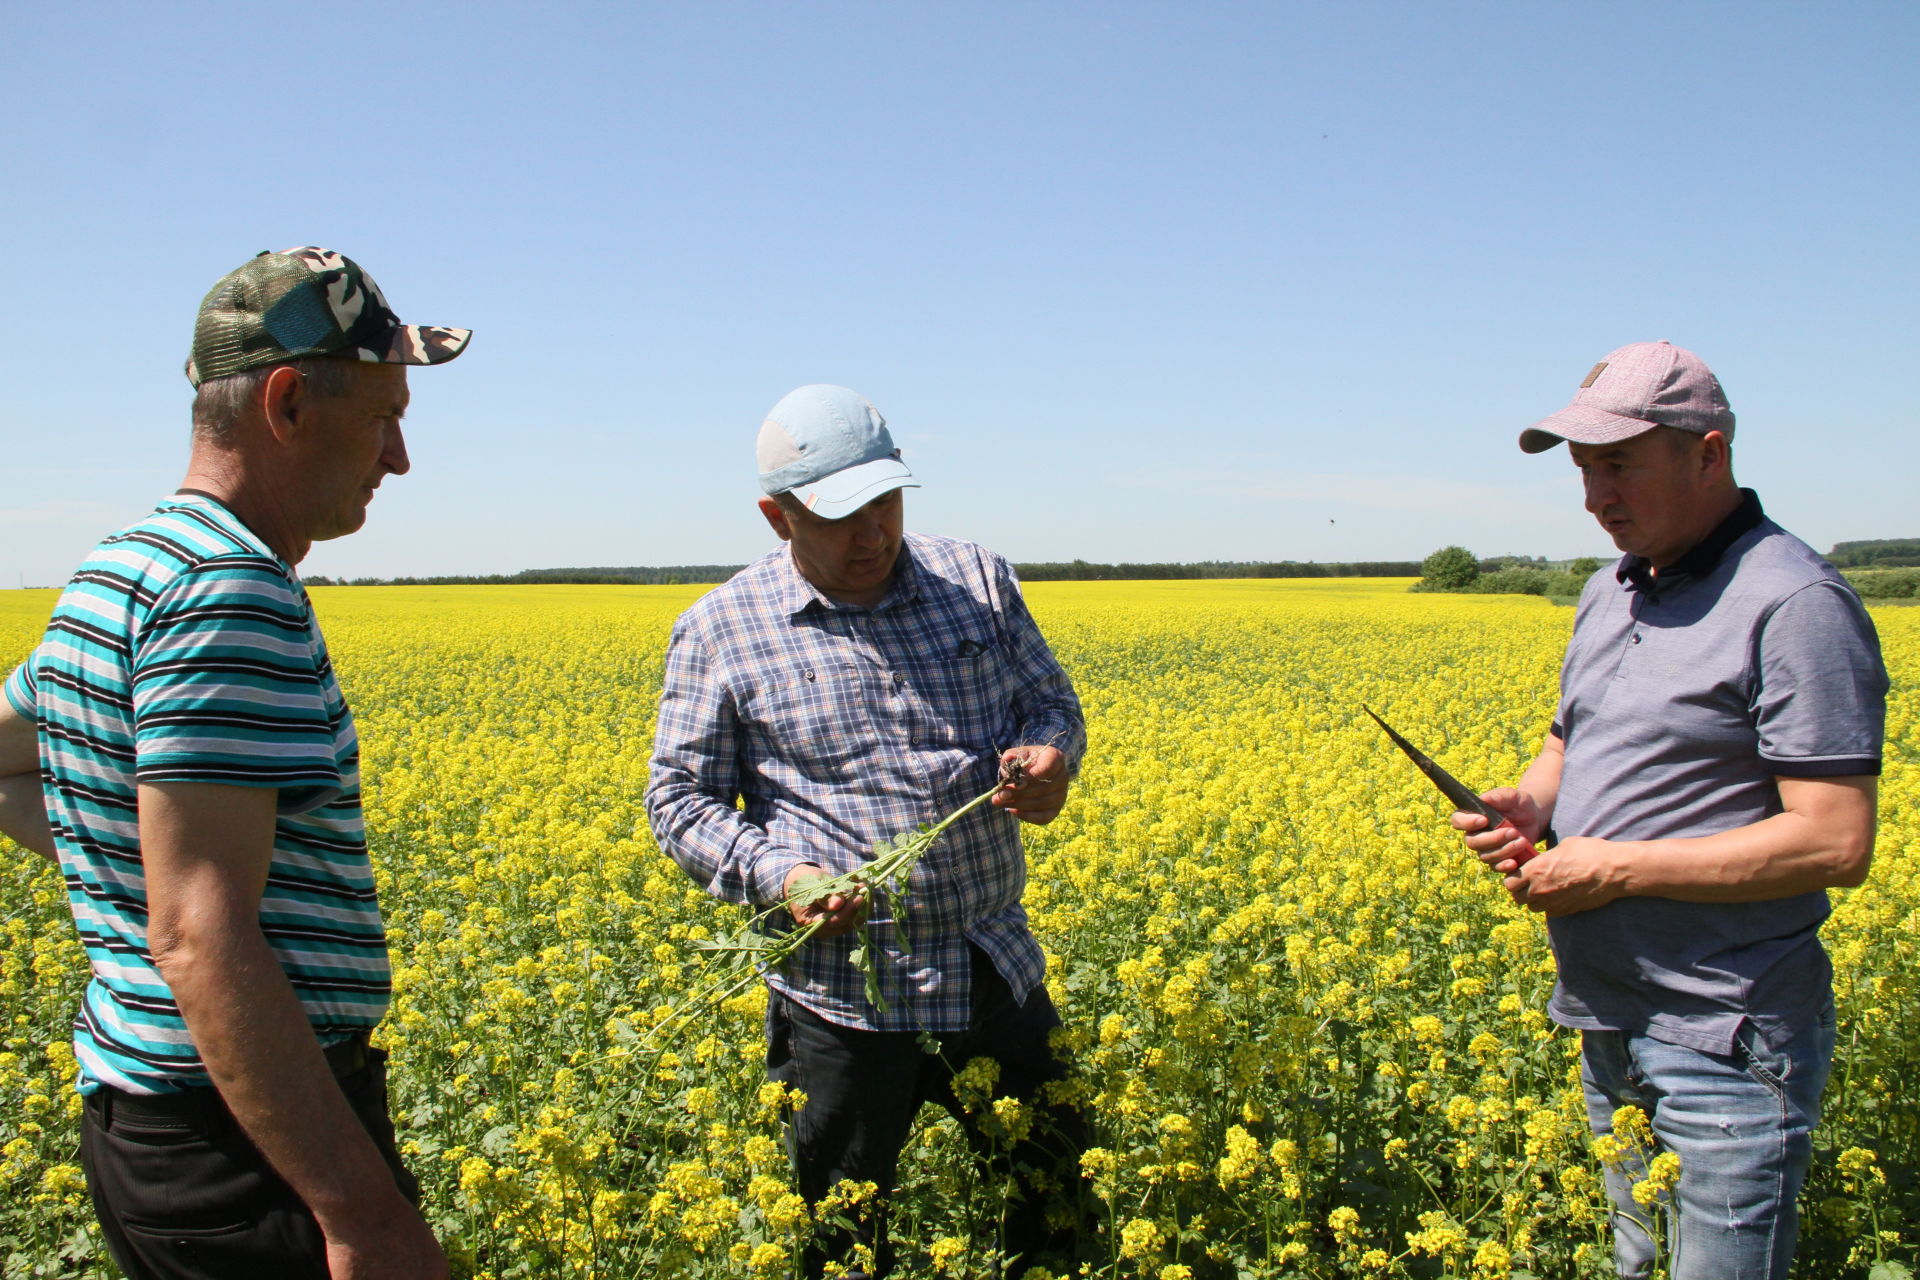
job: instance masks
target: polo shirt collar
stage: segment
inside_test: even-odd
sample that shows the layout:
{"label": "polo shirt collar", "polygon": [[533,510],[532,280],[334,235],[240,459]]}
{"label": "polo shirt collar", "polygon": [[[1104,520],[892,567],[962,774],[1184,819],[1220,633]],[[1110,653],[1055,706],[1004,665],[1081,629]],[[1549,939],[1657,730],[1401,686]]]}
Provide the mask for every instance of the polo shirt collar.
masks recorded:
{"label": "polo shirt collar", "polygon": [[1651,563],[1646,557],[1635,555],[1625,557],[1616,572],[1616,579],[1641,591],[1652,591],[1679,578],[1697,578],[1711,572],[1735,542],[1758,525],[1764,518],[1764,512],[1755,490],[1742,488],[1740,504],[1705,537],[1668,566],[1662,566],[1657,576],[1651,572]]}

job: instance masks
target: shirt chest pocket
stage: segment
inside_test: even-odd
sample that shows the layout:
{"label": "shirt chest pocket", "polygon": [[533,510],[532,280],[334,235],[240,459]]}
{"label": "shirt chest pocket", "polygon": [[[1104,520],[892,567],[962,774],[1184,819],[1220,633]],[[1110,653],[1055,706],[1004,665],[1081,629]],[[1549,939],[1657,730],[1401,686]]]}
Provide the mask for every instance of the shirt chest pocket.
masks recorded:
{"label": "shirt chest pocket", "polygon": [[840,781],[849,762],[871,748],[873,733],[867,705],[867,689],[854,662],[795,665],[749,691],[740,703],[741,719],[753,741],[749,753],[823,781]]}
{"label": "shirt chest pocket", "polygon": [[982,751],[1011,745],[1013,679],[1000,637],[990,629],[952,639],[916,653],[906,674],[924,738],[937,745],[959,746]]}

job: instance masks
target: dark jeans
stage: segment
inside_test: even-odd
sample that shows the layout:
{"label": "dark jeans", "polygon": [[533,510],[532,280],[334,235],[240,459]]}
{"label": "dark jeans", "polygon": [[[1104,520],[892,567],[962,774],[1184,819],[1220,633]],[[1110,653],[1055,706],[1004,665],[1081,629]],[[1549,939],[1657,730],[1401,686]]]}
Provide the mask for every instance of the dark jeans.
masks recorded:
{"label": "dark jeans", "polygon": [[[82,1126],[82,1161],[97,1214],[114,1259],[131,1280],[328,1280],[323,1237],[307,1207],[253,1146],[211,1087],[158,1096],[132,1095],[103,1087],[87,1097]],[[352,1041],[329,1051],[342,1090],[408,1196],[418,1204],[418,1184],[400,1161],[387,1108],[384,1053]]]}
{"label": "dark jeans", "polygon": [[1078,1159],[1088,1143],[1087,1120],[1077,1108],[1035,1102],[1036,1118],[1026,1139],[999,1151],[976,1127],[955,1096],[951,1077],[975,1057],[992,1057],[1001,1067],[992,1095],[1034,1102],[1043,1086],[1068,1074],[1047,1041],[1060,1020],[1043,986],[1037,986],[1021,1006],[984,952],[972,948],[971,1020],[968,1031],[940,1035],[941,1054],[927,1054],[914,1033],[869,1031],[840,1027],[775,992],[767,1013],[769,1078],[804,1091],[806,1102],[789,1116],[787,1138],[801,1196],[812,1206],[843,1179],[875,1182],[883,1200],[870,1207],[854,1232],[822,1226],[801,1260],[806,1276],[819,1277],[829,1259],[852,1265],[855,1241],[873,1249],[875,1264],[871,1276],[891,1272],[895,1254],[887,1234],[885,1199],[897,1188],[897,1160],[921,1104],[934,1101],[956,1116],[976,1153],[996,1175],[1013,1178],[1011,1201],[999,1226],[1002,1252],[1020,1259],[1010,1275],[1050,1259],[1062,1265],[1072,1258],[1082,1213]]}

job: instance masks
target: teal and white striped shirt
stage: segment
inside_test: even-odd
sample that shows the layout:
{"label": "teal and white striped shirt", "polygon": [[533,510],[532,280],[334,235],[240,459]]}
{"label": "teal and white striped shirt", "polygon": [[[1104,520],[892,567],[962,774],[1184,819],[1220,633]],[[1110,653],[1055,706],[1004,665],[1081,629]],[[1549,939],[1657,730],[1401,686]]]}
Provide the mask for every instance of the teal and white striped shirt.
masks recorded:
{"label": "teal and white striped shirt", "polygon": [[97,547],[64,590],[41,644],[5,683],[13,708],[38,722],[46,804],[74,919],[90,961],[92,975],[73,1029],[82,1093],[104,1084],[135,1093],[159,1093],[209,1084],[208,1076],[148,947],[146,897],[135,794],[138,783],[193,782],[278,789],[279,804],[271,866],[260,906],[260,926],[323,1043],[378,1023],[388,1004],[391,972],[362,825],[356,733],[304,589],[295,573],[219,502],[185,491]]}

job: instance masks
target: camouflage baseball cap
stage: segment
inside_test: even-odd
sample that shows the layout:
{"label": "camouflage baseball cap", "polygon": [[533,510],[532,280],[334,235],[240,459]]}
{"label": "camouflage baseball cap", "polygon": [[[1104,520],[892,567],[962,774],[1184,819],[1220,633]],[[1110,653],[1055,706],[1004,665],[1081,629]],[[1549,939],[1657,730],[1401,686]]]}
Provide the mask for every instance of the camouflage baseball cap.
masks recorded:
{"label": "camouflage baseball cap", "polygon": [[220,280],[200,303],[186,375],[193,385],[254,368],[308,356],[338,356],[367,362],[424,365],[448,362],[463,352],[471,337],[470,329],[401,325],[371,277],[355,262],[332,250],[305,245],[278,253],[264,251]]}

